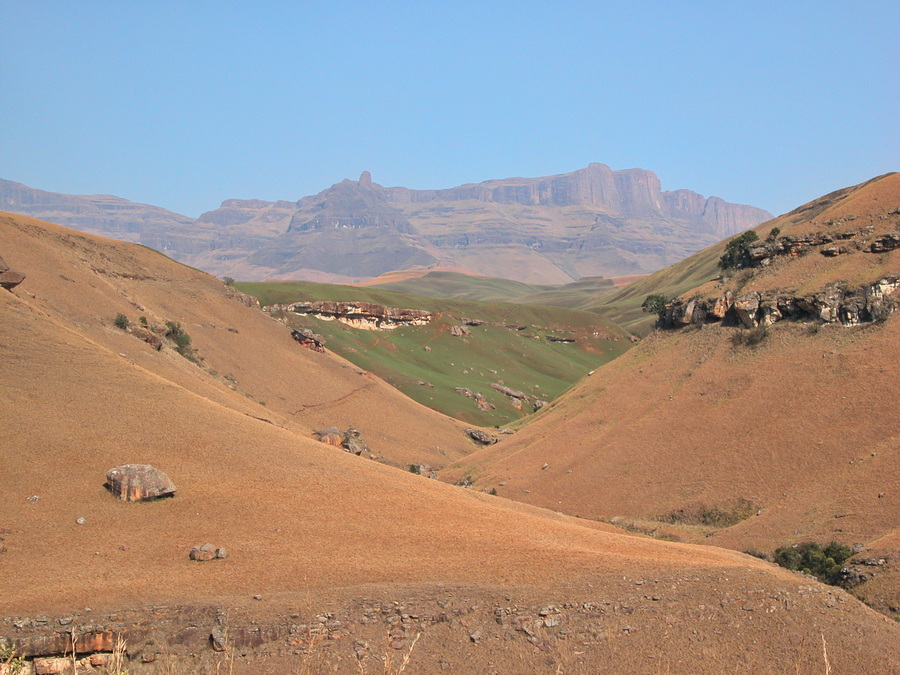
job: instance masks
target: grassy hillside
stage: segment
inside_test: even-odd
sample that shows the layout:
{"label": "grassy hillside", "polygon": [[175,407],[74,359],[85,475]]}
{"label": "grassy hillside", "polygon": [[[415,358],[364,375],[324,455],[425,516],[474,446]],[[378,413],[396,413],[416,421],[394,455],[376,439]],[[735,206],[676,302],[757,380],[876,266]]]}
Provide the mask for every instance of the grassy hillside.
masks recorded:
{"label": "grassy hillside", "polygon": [[[596,304],[583,308],[599,312],[605,317],[637,335],[643,336],[651,331],[656,317],[642,313],[641,304],[649,294],[661,294],[673,299],[716,278],[721,273],[717,265],[730,238],[717,243],[675,264],[654,273],[627,286],[617,293],[604,297]],[[790,212],[752,228],[762,240],[775,227],[780,228],[782,235],[809,231],[811,222],[813,231],[828,226],[824,223],[815,223],[816,219],[840,202],[854,199],[865,192],[868,187],[881,181],[883,185],[892,183],[894,174],[885,174],[855,186],[844,188],[825,195]]]}
{"label": "grassy hillside", "polygon": [[[501,426],[534,412],[533,400],[516,407],[511,398],[491,388],[494,382],[525,393],[532,399],[552,401],[585,374],[626,351],[631,344],[617,327],[593,313],[555,307],[418,296],[370,288],[295,282],[236,283],[239,290],[258,297],[263,305],[282,304],[304,300],[351,300],[432,311],[435,317],[428,325],[403,327],[390,331],[373,331],[353,328],[342,323],[293,314],[283,316],[294,327],[308,328],[326,338],[326,348],[384,379],[416,401],[464,421],[485,426]],[[481,393],[495,409],[481,411],[474,400],[455,391],[458,387]],[[485,321],[484,325],[468,326],[469,336],[454,337],[449,328],[460,325],[463,318]],[[571,339],[575,342],[552,342],[546,336]]]}

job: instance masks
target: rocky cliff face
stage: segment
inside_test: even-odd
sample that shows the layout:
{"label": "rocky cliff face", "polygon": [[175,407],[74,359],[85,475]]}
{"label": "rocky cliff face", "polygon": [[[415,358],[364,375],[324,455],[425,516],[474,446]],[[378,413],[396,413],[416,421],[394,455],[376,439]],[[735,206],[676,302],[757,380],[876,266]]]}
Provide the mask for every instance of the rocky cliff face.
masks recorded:
{"label": "rocky cliff face", "polygon": [[285,278],[340,281],[365,280],[389,271],[442,264],[482,274],[543,283],[563,283],[585,276],[646,273],[664,267],[722,238],[771,218],[768,212],[683,190],[663,192],[656,174],[638,169],[615,171],[600,163],[570,173],[542,178],[511,178],[436,190],[416,190],[400,187],[383,188],[365,171],[358,181],[346,180],[298,202],[230,199],[195,220],[160,209],[113,197],[61,195],[39,191],[8,181],[0,181],[0,207],[76,228],[141,243],[211,273],[245,279]]}

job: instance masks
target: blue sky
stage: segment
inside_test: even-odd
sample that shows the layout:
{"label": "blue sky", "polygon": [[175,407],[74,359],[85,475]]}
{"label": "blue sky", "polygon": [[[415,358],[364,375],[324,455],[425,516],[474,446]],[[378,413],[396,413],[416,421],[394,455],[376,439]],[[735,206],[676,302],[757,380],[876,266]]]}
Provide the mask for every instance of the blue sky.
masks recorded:
{"label": "blue sky", "polygon": [[900,168],[900,7],[898,2],[484,2],[54,2],[5,0],[0,6],[0,176],[46,190],[80,194],[107,193],[197,216],[227,198],[298,199],[368,169],[379,184],[434,189],[495,178],[565,173],[598,161],[617,169],[639,167],[657,172],[665,189],[685,188],[781,213],[822,194]]}

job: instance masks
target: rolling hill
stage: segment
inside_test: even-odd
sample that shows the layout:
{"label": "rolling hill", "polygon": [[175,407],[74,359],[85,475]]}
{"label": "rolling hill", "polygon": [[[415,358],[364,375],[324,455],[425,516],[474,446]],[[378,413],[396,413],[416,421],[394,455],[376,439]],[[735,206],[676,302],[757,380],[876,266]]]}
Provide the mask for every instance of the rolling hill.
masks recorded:
{"label": "rolling hill", "polygon": [[[900,317],[886,314],[895,305],[900,269],[900,174],[891,174],[819,199],[763,226],[753,257],[759,263],[682,292],[680,301],[668,304],[667,321],[681,327],[658,331],[618,359],[597,370],[511,438],[469,456],[444,472],[446,481],[468,476],[477,488],[494,488],[500,495],[582,517],[619,522],[668,537],[764,552],[805,541],[871,545],[895,541],[900,523],[899,503],[888,496],[900,491],[900,416],[897,412],[900,382],[895,366],[900,340]],[[723,249],[718,246],[633,285],[652,292],[669,279],[673,288],[714,264]],[[882,587],[881,606],[897,614],[900,586]],[[716,305],[733,307],[718,322]],[[884,578],[897,573],[879,570],[874,576]],[[781,234],[764,239],[774,225]]]}
{"label": "rolling hill", "polygon": [[[434,442],[462,454],[469,443],[458,424],[404,398],[375,378],[357,374],[337,357],[301,349],[282,324],[262,314],[224,284],[144,248],[78,233],[32,219],[0,214],[0,254],[27,278],[11,291],[0,291],[0,446],[4,448],[0,477],[4,497],[0,504],[0,637],[30,659],[77,648],[79,657],[110,650],[122,634],[129,672],[400,672],[590,672],[614,668],[620,672],[819,672],[827,668],[887,674],[900,668],[897,625],[841,592],[734,551],[634,537],[605,525],[440,483],[332,448],[310,438],[310,425],[349,420],[394,461],[416,461]],[[173,498],[141,503],[119,502],[103,488],[106,469],[125,462],[148,462],[166,471],[179,488]],[[140,316],[150,325],[176,321],[193,336],[189,361],[168,338],[159,350],[139,337]],[[189,561],[188,549],[207,541],[228,549],[227,558],[206,562]]]}

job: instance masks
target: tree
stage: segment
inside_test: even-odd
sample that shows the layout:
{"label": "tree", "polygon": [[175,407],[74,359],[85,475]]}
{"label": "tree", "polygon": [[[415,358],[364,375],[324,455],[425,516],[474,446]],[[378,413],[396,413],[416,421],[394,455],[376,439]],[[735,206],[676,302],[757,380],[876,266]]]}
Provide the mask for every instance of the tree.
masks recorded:
{"label": "tree", "polygon": [[652,314],[656,314],[660,316],[665,312],[665,308],[668,298],[661,294],[652,294],[647,296],[641,306],[642,310],[646,313]]}
{"label": "tree", "polygon": [[720,259],[718,265],[723,271],[726,271],[745,268],[750,266],[751,262],[750,254],[751,244],[759,239],[757,234],[754,230],[749,230],[730,240],[726,246],[725,252]]}

